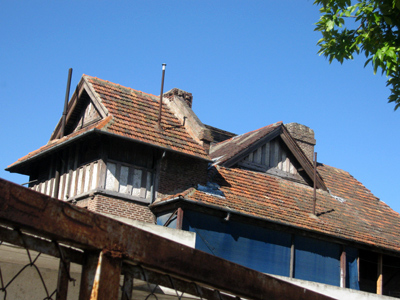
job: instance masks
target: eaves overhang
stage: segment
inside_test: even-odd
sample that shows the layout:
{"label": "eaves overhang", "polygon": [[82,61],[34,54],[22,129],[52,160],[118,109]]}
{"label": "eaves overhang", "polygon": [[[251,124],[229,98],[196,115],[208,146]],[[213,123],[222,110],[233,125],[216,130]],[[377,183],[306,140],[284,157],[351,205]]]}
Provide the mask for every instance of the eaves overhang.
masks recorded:
{"label": "eaves overhang", "polygon": [[171,152],[190,157],[205,161],[209,163],[213,163],[212,162],[211,158],[206,158],[195,155],[194,155],[176,150],[170,148],[152,144],[153,143],[148,143],[143,141],[128,137],[105,131],[100,130],[96,130],[101,133],[108,136],[117,138],[136,142],[145,145]]}
{"label": "eaves overhang", "polygon": [[[9,172],[14,173],[21,172],[21,168],[22,169],[33,162],[39,159],[41,159],[65,147],[70,144],[87,137],[88,136],[93,134],[97,131],[99,131],[100,130],[94,128],[78,135],[65,140],[65,141],[59,143],[49,147],[49,148],[32,155],[28,158],[27,158],[22,161],[18,161],[11,165],[6,168],[4,169]],[[24,175],[28,175],[30,174],[26,174]]]}
{"label": "eaves overhang", "polygon": [[[17,162],[7,167],[5,170],[14,173],[19,173],[26,167],[33,162],[37,160],[45,157],[65,147],[70,144],[87,137],[93,134],[98,134],[125,140],[142,144],[163,150],[195,158],[210,163],[212,162],[212,160],[182,152],[166,147],[164,147],[145,142],[128,137],[123,136],[113,133],[108,132],[97,128],[94,128],[78,135],[65,140],[66,141],[61,142],[27,158],[23,161]],[[22,174],[28,175],[30,174],[20,173]]]}

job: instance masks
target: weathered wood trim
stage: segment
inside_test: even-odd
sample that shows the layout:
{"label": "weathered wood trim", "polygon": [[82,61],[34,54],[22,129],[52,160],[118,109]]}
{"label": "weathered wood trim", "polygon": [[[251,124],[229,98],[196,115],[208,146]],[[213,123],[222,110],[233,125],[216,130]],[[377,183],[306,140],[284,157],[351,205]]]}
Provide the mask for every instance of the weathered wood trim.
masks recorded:
{"label": "weathered wood trim", "polygon": [[346,288],[346,280],[347,274],[346,269],[347,261],[346,248],[343,244],[340,258],[340,287],[345,288]]}
{"label": "weathered wood trim", "polygon": [[105,189],[106,180],[106,176],[107,168],[106,163],[108,158],[107,145],[107,141],[105,141],[102,137],[101,142],[102,140],[101,146],[101,150],[99,164],[99,168],[98,177],[99,177],[98,181],[99,181],[98,187],[101,188]]}
{"label": "weathered wood trim", "polygon": [[383,256],[382,254],[378,254],[377,271],[377,287],[376,292],[378,295],[382,295],[383,293]]}
{"label": "weathered wood trim", "polygon": [[[312,164],[298,145],[291,136],[287,130],[284,126],[281,126],[281,132],[280,136],[286,145],[304,170],[311,181],[313,181],[313,173],[314,173]],[[320,175],[317,172],[317,180],[316,178],[317,187],[326,191],[327,189]]]}
{"label": "weathered wood trim", "polygon": [[84,82],[83,87],[89,96],[93,104],[97,110],[100,114],[101,118],[105,118],[109,113],[107,109],[101,102],[101,100],[95,92],[91,87],[91,86],[84,78]]}
{"label": "weathered wood trim", "polygon": [[[68,124],[72,114],[81,98],[82,94],[85,90],[95,108],[100,114],[100,118],[105,118],[109,113],[105,106],[101,103],[101,99],[97,95],[92,89],[90,84],[86,81],[85,77],[82,77],[68,103],[66,119],[65,124]],[[55,139],[60,138],[62,118],[61,117],[58,123],[57,123],[56,127],[51,136],[50,141]]]}
{"label": "weathered wood trim", "polygon": [[70,157],[68,173],[68,178],[67,182],[66,187],[65,199],[68,199],[70,197],[71,193],[71,188],[73,173],[73,169],[71,167],[71,163],[72,157]]}
{"label": "weathered wood trim", "polygon": [[52,183],[51,180],[56,174],[56,165],[58,162],[57,158],[56,157],[57,154],[53,154],[51,158],[51,161],[49,170],[48,177],[46,181],[46,185],[45,194],[53,197],[57,198],[57,195],[53,194],[54,190],[52,187]]}
{"label": "weathered wood trim", "polygon": [[116,163],[116,167],[115,178],[116,179],[114,183],[114,191],[119,192],[120,188],[120,176],[121,170],[120,172],[121,166],[121,164],[120,163]]}
{"label": "weathered wood trim", "polygon": [[279,176],[285,178],[303,183],[304,183],[301,176],[297,174],[293,174],[286,172],[283,171],[273,167],[268,167],[264,165],[261,165],[247,161],[243,161],[238,163],[238,166],[244,168],[266,173]]}
{"label": "weathered wood trim", "polygon": [[263,138],[253,144],[248,148],[244,150],[222,164],[222,165],[226,167],[231,167],[237,163],[242,160],[247,156],[249,156],[251,152],[252,153],[258,148],[265,144],[276,137],[279,136],[280,132],[280,127],[278,127],[268,134]]}
{"label": "weathered wood trim", "polygon": [[182,230],[183,226],[183,220],[184,212],[182,208],[180,206],[177,210],[177,216],[176,229]]}

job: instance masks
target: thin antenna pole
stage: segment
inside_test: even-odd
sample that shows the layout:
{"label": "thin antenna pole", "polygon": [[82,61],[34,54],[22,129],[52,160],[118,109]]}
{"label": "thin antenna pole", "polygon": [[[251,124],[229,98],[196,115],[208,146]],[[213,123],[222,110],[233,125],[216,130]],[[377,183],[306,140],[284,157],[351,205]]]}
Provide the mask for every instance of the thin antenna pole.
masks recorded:
{"label": "thin antenna pole", "polygon": [[69,98],[70,89],[72,73],[72,68],[70,68],[68,74],[68,79],[67,83],[65,99],[64,104],[64,108],[62,118],[61,128],[60,137],[61,139],[64,135],[64,134],[66,122],[67,109]]}
{"label": "thin antenna pole", "polygon": [[164,83],[165,69],[166,65],[164,62],[162,65],[162,76],[161,87],[160,98],[159,109],[158,124],[159,128],[161,128],[161,124],[162,108],[162,101],[163,93]]}
{"label": "thin antenna pole", "polygon": [[313,204],[313,214],[316,215],[316,174],[317,158],[317,152],[314,152],[314,187]]}

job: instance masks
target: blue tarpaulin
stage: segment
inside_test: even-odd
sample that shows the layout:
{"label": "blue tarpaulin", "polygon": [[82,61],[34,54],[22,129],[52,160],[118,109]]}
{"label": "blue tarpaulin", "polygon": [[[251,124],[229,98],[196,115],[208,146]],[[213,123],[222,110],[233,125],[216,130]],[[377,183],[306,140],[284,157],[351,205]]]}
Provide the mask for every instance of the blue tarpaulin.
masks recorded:
{"label": "blue tarpaulin", "polygon": [[224,219],[191,211],[186,210],[184,216],[183,229],[196,232],[196,249],[204,251],[245,266],[256,270],[262,272],[286,276],[289,276],[290,262],[290,254],[291,236],[288,234],[259,227],[233,221],[224,221]]}
{"label": "blue tarpaulin", "polygon": [[340,286],[340,261],[341,247],[340,245],[323,241],[299,236],[295,236],[295,252],[294,275],[295,278],[328,284],[338,286]]}
{"label": "blue tarpaulin", "polygon": [[[232,220],[226,220],[222,217],[218,217],[185,209],[183,220],[183,230],[196,232],[196,249],[218,256],[261,272],[285,276],[290,276],[290,252],[292,241],[292,234]],[[340,258],[342,246],[337,244],[297,235],[293,235],[294,250],[294,278],[340,286]],[[346,247],[346,287],[359,290],[358,266],[357,262],[358,256],[358,249]],[[163,225],[172,214],[172,212],[158,216],[157,223]],[[172,220],[170,226],[174,227],[176,223],[176,215]]]}
{"label": "blue tarpaulin", "polygon": [[346,247],[346,287],[353,289],[358,290],[360,289],[359,285],[358,270],[358,265],[357,261],[358,257],[358,250],[354,248],[348,247]]}

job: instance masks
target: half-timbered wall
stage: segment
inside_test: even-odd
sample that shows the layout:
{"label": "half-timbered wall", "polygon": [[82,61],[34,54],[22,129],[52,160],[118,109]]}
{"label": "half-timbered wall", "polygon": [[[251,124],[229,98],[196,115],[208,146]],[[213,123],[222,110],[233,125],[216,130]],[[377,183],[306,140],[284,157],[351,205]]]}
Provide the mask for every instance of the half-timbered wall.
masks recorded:
{"label": "half-timbered wall", "polygon": [[[54,154],[49,165],[45,163],[41,164],[50,168],[46,169],[42,169],[37,179],[29,186],[34,190],[59,199],[64,200],[86,193],[97,188],[100,181],[99,172],[101,161],[95,158],[95,154],[85,147],[80,151],[80,145],[75,145],[63,150],[61,153]],[[60,168],[60,174],[58,194],[55,196],[56,172],[56,168]]]}
{"label": "half-timbered wall", "polygon": [[303,181],[302,177],[300,176],[294,159],[289,153],[289,152],[279,140],[278,138],[268,142],[253,151],[241,161],[238,164],[239,166],[244,168],[268,173],[285,177],[290,178],[294,180]]}
{"label": "half-timbered wall", "polygon": [[[55,197],[62,200],[66,200],[95,192],[105,193],[110,196],[121,197],[130,200],[136,200],[142,202],[151,203],[154,189],[155,172],[154,151],[142,145],[127,145],[126,143],[118,141],[98,140],[92,139],[80,144],[73,145],[67,148],[47,159],[45,163],[40,164],[40,173],[36,176],[36,180],[31,184],[31,188],[42,193]],[[55,195],[56,170],[58,169],[60,173],[59,188],[58,194]]]}

